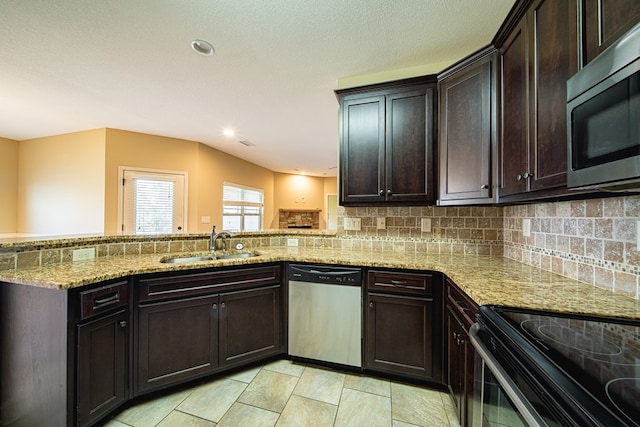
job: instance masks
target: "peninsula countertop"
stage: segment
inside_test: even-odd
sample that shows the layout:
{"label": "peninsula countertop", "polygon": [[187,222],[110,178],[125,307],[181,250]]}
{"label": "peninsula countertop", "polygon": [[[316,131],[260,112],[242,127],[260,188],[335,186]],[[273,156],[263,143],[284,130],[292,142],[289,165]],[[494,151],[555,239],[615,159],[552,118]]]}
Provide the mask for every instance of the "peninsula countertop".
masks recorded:
{"label": "peninsula countertop", "polygon": [[162,272],[183,271],[226,266],[288,261],[399,269],[439,271],[445,274],[479,305],[492,304],[582,314],[640,319],[640,301],[618,293],[574,280],[502,257],[467,255],[440,255],[413,253],[383,252],[371,250],[332,249],[322,248],[285,248],[260,248],[256,257],[181,263],[161,263],[165,259],[174,256],[202,255],[202,252],[165,254],[131,255],[96,258],[92,260],[62,263],[38,267],[4,271],[0,271],[0,282],[4,282],[65,290],[103,281],[136,275]]}

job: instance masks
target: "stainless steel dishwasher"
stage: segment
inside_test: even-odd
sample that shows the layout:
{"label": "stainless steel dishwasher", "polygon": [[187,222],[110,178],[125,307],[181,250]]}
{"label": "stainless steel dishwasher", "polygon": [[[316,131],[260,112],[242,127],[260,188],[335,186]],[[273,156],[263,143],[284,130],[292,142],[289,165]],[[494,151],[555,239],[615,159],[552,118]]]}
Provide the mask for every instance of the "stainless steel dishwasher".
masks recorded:
{"label": "stainless steel dishwasher", "polygon": [[357,367],[362,367],[361,343],[362,339],[362,271],[358,268],[335,267],[320,265],[290,264],[288,272],[288,295],[289,299],[288,334],[289,355],[299,357]]}

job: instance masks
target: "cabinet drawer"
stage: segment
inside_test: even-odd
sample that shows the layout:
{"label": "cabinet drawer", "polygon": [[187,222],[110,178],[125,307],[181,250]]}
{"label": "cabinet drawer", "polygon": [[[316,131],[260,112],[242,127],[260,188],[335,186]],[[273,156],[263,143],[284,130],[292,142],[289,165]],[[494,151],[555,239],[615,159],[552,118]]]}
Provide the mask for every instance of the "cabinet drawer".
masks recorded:
{"label": "cabinet drawer", "polygon": [[198,295],[264,285],[280,283],[281,277],[281,268],[277,266],[271,266],[228,270],[212,272],[166,276],[139,280],[138,293],[139,301],[149,301]]}
{"label": "cabinet drawer", "polygon": [[451,280],[447,279],[447,304],[459,317],[467,329],[475,322],[475,318],[478,310],[478,306],[461,290],[454,284]]}
{"label": "cabinet drawer", "polygon": [[84,291],[80,293],[81,303],[81,319],[85,319],[97,314],[103,313],[119,307],[126,307],[127,303],[127,297],[128,281],[121,281],[95,289]]}
{"label": "cabinet drawer", "polygon": [[423,274],[407,273],[388,271],[369,271],[368,276],[368,290],[399,293],[419,294],[423,296],[431,296],[433,293],[433,274]]}

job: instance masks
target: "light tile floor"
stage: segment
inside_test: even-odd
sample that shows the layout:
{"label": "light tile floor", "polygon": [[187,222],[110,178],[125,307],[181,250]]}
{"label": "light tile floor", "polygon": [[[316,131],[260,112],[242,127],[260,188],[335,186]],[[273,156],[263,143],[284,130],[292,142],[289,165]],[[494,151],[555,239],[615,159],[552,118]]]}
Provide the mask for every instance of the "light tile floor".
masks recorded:
{"label": "light tile floor", "polygon": [[280,360],[258,367],[249,369],[227,376],[217,378],[189,389],[177,391],[126,409],[107,423],[107,427],[132,426],[136,427],[169,426],[217,427],[240,426],[262,427],[307,426],[365,427],[459,426],[449,396],[445,393],[407,384],[300,364],[286,360]]}

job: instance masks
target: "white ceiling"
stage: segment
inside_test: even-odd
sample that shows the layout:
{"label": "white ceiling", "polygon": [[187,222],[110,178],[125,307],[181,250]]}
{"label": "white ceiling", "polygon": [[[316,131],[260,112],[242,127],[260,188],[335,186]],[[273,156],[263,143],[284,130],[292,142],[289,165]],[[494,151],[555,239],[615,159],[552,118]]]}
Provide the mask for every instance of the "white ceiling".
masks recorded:
{"label": "white ceiling", "polygon": [[[296,168],[315,176],[335,175],[338,141],[338,104],[333,92],[340,82],[356,81],[351,77],[368,75],[375,80],[395,69],[409,75],[428,68],[434,73],[489,43],[515,0],[108,0],[0,0],[0,137],[20,140],[107,127],[198,141],[277,172],[293,173]],[[209,40],[217,50],[214,56],[200,56],[189,47],[193,39]],[[231,138],[221,135],[224,128],[235,128],[237,135]],[[249,148],[238,143],[243,138],[256,144]]]}

